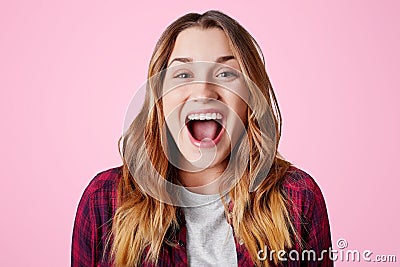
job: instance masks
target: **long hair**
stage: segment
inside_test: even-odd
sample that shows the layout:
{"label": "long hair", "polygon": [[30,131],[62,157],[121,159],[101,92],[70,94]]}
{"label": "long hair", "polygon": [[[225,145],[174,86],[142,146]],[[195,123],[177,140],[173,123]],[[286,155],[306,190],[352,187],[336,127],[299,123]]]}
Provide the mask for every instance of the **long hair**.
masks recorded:
{"label": "long hair", "polygon": [[[268,261],[257,261],[257,252],[267,244],[268,249],[278,251],[292,247],[297,236],[288,211],[288,201],[282,189],[282,179],[290,164],[279,156],[277,150],[281,133],[281,115],[275,95],[265,69],[264,58],[258,45],[251,35],[233,19],[221,12],[212,10],[202,14],[190,13],[179,18],[167,27],[158,41],[151,58],[148,71],[148,80],[167,68],[167,63],[174,47],[175,41],[180,32],[191,27],[198,27],[202,29],[219,28],[225,33],[234,56],[238,60],[242,74],[252,81],[261,93],[251,94],[254,89],[249,88],[254,108],[247,111],[246,137],[239,140],[237,147],[239,152],[248,148],[249,157],[246,161],[246,170],[234,179],[238,181],[229,192],[230,199],[234,202],[232,220],[236,236],[243,241],[254,263],[258,265],[269,266]],[[138,266],[143,259],[156,264],[162,245],[175,246],[169,239],[170,234],[179,228],[177,212],[179,208],[152,197],[135,181],[134,177],[163,177],[172,182],[177,173],[176,168],[168,161],[168,157],[162,149],[167,134],[163,127],[165,120],[162,107],[162,101],[157,100],[160,96],[160,80],[157,85],[147,87],[144,104],[141,110],[128,129],[118,142],[123,163],[123,171],[122,178],[118,186],[118,207],[113,219],[111,255],[116,266]],[[257,189],[251,192],[248,188],[260,174],[271,150],[263,134],[257,121],[264,118],[271,113],[270,119],[276,139],[274,143],[275,147],[271,167]],[[166,188],[160,187],[158,193],[168,195]],[[275,254],[273,259],[275,263],[280,262]]]}

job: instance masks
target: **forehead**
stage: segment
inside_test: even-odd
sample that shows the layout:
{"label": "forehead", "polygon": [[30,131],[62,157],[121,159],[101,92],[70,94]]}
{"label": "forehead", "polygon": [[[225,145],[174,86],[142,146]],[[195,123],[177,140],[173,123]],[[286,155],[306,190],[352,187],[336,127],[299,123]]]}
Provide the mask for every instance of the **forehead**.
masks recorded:
{"label": "forehead", "polygon": [[168,63],[175,57],[186,57],[191,58],[195,61],[215,61],[218,57],[225,56],[233,54],[231,49],[229,45],[228,38],[222,30],[218,28],[202,29],[198,27],[192,27],[183,31],[178,35],[171,55],[170,56]]}

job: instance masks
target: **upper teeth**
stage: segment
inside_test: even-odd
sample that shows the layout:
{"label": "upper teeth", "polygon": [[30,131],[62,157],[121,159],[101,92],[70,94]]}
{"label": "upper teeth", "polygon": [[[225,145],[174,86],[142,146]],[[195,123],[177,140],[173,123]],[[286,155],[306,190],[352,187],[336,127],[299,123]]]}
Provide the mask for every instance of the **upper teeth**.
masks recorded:
{"label": "upper teeth", "polygon": [[195,114],[190,114],[188,117],[189,120],[209,120],[222,119],[222,115],[219,113],[193,113]]}

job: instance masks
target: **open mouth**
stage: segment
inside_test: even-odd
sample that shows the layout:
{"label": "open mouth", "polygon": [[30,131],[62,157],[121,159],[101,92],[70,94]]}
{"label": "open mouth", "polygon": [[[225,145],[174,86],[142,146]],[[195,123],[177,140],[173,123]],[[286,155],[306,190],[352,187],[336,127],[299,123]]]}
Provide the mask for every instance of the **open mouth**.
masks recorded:
{"label": "open mouth", "polygon": [[224,131],[223,122],[223,117],[221,113],[216,112],[208,113],[192,113],[187,116],[186,121],[186,125],[189,133],[189,137],[193,144],[200,147],[200,142],[202,147],[208,147],[216,145],[220,140]]}

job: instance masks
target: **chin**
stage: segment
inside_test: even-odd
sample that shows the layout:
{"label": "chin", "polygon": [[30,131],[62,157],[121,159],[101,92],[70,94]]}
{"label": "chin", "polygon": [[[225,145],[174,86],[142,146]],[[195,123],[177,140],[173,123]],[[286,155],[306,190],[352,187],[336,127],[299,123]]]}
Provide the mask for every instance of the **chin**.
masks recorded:
{"label": "chin", "polygon": [[220,166],[225,163],[230,152],[230,147],[229,143],[222,141],[217,145],[213,145],[212,147],[202,147],[202,144],[198,147],[194,145],[188,140],[184,140],[178,147],[182,158],[183,156],[182,166],[181,166],[183,170],[194,171],[201,171],[207,169],[214,168]]}

